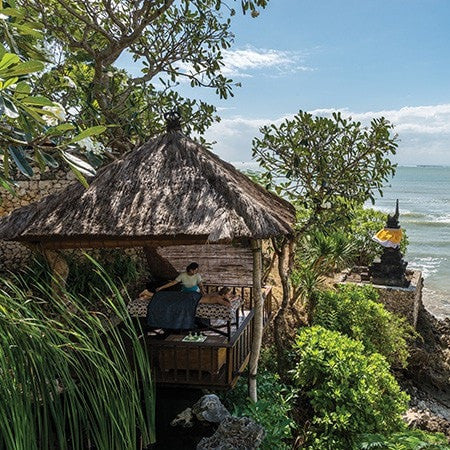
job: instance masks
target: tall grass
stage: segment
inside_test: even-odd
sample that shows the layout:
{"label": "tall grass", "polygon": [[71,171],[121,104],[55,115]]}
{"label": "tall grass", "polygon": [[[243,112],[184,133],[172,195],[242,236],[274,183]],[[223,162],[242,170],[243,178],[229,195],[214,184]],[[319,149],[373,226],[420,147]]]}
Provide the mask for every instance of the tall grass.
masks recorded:
{"label": "tall grass", "polygon": [[[65,291],[63,299],[53,296],[46,281],[25,282],[21,277],[1,281],[0,285],[0,448],[9,450],[64,449],[72,450],[91,448],[100,449],[134,450],[141,439],[144,446],[155,441],[154,426],[154,393],[148,354],[140,338],[141,333],[132,322],[127,312],[125,302],[118,288],[96,262],[92,261],[98,274],[104,281],[109,291],[96,291],[96,299],[87,299]],[[102,304],[102,310],[110,310],[113,320],[89,307],[94,304]]]}

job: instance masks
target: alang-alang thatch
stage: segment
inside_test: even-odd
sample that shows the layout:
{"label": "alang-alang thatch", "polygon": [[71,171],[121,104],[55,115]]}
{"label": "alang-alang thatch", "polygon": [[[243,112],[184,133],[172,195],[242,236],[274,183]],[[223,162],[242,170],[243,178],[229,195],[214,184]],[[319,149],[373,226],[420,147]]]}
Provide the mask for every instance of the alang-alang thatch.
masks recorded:
{"label": "alang-alang thatch", "polygon": [[291,204],[268,192],[233,167],[175,129],[152,140],[102,169],[92,180],[87,190],[77,183],[56,194],[50,195],[41,201],[19,209],[0,221],[0,239],[47,243],[55,240],[62,241],[150,239],[158,237],[183,238],[194,238],[198,243],[229,241],[236,238],[247,238],[262,239],[291,233],[295,214]]}
{"label": "alang-alang thatch", "polygon": [[[261,284],[262,274],[261,239],[283,236],[289,239],[293,233],[295,210],[291,204],[262,188],[232,166],[184,135],[175,127],[102,169],[90,182],[89,188],[85,189],[78,183],[28,206],[20,208],[0,220],[0,239],[13,240],[34,244],[45,252],[51,267],[60,280],[66,280],[68,269],[63,257],[51,249],[110,247],[131,247],[142,246],[150,257],[157,257],[157,247],[186,244],[231,243],[239,241],[242,247],[251,247],[253,264],[251,284],[244,285],[250,290],[250,306],[240,321],[236,321],[235,331],[228,341],[218,340],[196,345],[172,340],[164,348],[165,342],[151,343],[153,351],[154,375],[157,382],[213,387],[233,387],[248,362],[250,366],[250,397],[256,401],[256,374],[263,329],[270,315],[270,298],[265,300]],[[216,363],[213,370],[202,365],[205,358]],[[187,358],[185,368],[181,363],[182,357]],[[161,370],[161,361],[166,361],[165,370]],[[242,283],[234,289],[245,289]]]}

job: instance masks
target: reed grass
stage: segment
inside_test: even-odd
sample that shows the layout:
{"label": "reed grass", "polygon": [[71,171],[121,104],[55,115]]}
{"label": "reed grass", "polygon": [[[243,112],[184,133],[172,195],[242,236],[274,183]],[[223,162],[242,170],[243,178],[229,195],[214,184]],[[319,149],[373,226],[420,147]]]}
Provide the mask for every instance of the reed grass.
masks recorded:
{"label": "reed grass", "polygon": [[[124,296],[101,266],[92,259],[95,270],[107,287],[107,292],[96,290],[95,297],[88,299],[63,290],[63,299],[52,294],[48,282],[36,279],[32,282],[17,276],[0,281],[0,448],[11,450],[58,449],[76,450],[90,448],[102,450],[111,449],[124,450],[137,448],[138,442],[145,446],[155,441],[155,415],[154,394],[149,357],[141,339],[142,333],[132,322],[127,310]],[[111,310],[111,317],[92,308],[92,305],[102,305],[101,311]]]}

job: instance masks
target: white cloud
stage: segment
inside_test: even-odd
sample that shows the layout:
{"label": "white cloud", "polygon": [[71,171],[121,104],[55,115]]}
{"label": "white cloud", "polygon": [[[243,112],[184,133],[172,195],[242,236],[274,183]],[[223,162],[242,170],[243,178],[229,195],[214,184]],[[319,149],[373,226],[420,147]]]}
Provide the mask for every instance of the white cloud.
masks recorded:
{"label": "white cloud", "polygon": [[[222,50],[223,60],[222,73],[226,76],[236,78],[248,78],[253,77],[257,72],[260,77],[262,70],[264,75],[269,77],[286,75],[301,72],[308,72],[316,70],[304,64],[303,57],[299,52],[286,51],[274,49],[258,49],[251,47],[247,47],[243,49],[231,50]],[[191,64],[183,63],[178,63],[177,67],[186,73],[193,74],[196,72]]]}
{"label": "white cloud", "polygon": [[[310,112],[316,115],[329,116],[335,111],[339,111],[344,115],[368,125],[372,118],[384,116],[395,125],[395,131],[399,136],[399,148],[395,160],[401,164],[450,164],[450,104],[442,104],[429,106],[405,107],[395,110],[389,110],[358,112],[353,112],[346,108],[337,108],[317,109]],[[272,123],[279,124],[285,119],[294,115],[287,114],[280,117],[254,118],[245,118],[237,116],[223,119],[220,123],[213,125],[206,135],[206,139],[216,141],[215,150],[221,157],[231,161],[251,161],[251,144],[253,137],[258,136],[260,126]]]}
{"label": "white cloud", "polygon": [[286,51],[271,49],[257,49],[249,47],[248,48],[236,50],[227,50],[223,51],[223,60],[224,64],[223,73],[228,76],[252,76],[248,72],[265,69],[275,69],[275,73],[279,74],[315,70],[305,65],[301,64],[302,58],[300,54],[296,52]]}

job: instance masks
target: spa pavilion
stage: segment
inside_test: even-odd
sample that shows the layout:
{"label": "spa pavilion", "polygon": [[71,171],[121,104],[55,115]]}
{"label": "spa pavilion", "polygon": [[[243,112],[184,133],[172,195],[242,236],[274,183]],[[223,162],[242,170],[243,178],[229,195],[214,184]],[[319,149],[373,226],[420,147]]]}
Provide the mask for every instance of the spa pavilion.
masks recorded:
{"label": "spa pavilion", "polygon": [[[230,286],[238,301],[227,311],[218,312],[216,331],[209,331],[204,342],[185,342],[186,333],[165,333],[162,337],[144,333],[142,339],[152,357],[153,371],[156,382],[165,386],[185,386],[215,388],[232,388],[261,342],[263,329],[270,319],[272,312],[272,299],[270,287],[261,286],[262,272],[261,240],[292,235],[295,212],[291,204],[264,189],[217,156],[183,134],[178,119],[171,115],[166,133],[150,140],[145,144],[99,170],[87,189],[76,183],[35,203],[20,208],[0,220],[0,239],[25,243],[44,253],[53,271],[63,280],[67,278],[68,270],[64,257],[64,249],[127,248],[140,247],[144,249],[150,272],[156,277],[169,279],[192,261],[199,262],[206,290],[215,290],[220,286]],[[131,313],[140,316],[144,315],[131,309]]]}

